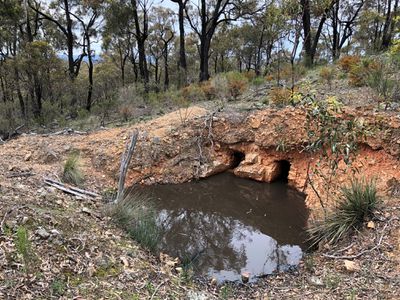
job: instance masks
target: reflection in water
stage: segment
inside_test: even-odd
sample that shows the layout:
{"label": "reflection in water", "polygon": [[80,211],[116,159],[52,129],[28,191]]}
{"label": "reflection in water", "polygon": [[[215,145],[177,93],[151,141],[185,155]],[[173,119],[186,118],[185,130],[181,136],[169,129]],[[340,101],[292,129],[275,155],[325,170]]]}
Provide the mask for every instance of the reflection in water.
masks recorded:
{"label": "reflection in water", "polygon": [[288,245],[303,245],[304,235],[303,229],[306,225],[307,215],[303,196],[283,183],[266,184],[239,178],[229,173],[223,173],[201,181],[174,185],[159,185],[143,187],[145,191],[150,191],[157,200],[158,214],[158,220],[164,234],[160,250],[174,256],[182,258],[188,258],[195,261],[195,271],[200,275],[208,275],[213,276],[220,280],[238,280],[242,271],[250,272],[252,276],[256,276],[271,273],[278,269],[284,271],[287,265],[297,265],[301,257],[301,250],[299,246]]}

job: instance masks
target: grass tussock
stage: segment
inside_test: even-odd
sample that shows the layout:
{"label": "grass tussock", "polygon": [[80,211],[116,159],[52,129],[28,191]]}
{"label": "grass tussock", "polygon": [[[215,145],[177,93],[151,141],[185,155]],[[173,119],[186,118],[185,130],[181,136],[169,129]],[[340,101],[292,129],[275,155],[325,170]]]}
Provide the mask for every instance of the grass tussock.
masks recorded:
{"label": "grass tussock", "polygon": [[122,228],[129,233],[131,237],[144,247],[152,252],[156,252],[159,241],[161,235],[160,228],[157,223],[157,217],[154,203],[151,198],[144,194],[136,191],[128,191],[120,201],[113,205],[110,211],[110,214],[113,220]]}
{"label": "grass tussock", "polygon": [[81,168],[80,159],[79,154],[75,153],[74,153],[69,156],[64,165],[63,173],[62,177],[64,182],[80,186],[84,181],[84,177]]}
{"label": "grass tussock", "polygon": [[336,207],[328,213],[324,220],[315,223],[309,227],[308,231],[311,247],[318,245],[321,242],[325,242],[329,244],[333,244],[337,242],[341,239],[349,235],[354,229],[358,229],[367,219],[372,217],[373,213],[377,206],[378,202],[376,187],[374,181],[358,180],[354,180],[349,187],[343,187],[341,196],[338,200]]}

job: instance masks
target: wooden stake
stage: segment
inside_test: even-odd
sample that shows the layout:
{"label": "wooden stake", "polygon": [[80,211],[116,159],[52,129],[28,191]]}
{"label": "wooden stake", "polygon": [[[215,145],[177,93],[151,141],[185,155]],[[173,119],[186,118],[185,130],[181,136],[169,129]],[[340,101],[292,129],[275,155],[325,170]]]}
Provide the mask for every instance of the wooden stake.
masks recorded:
{"label": "wooden stake", "polygon": [[122,197],[124,193],[125,185],[125,181],[127,172],[136,144],[138,136],[138,132],[136,129],[135,131],[132,135],[131,140],[129,145],[127,144],[125,151],[122,156],[121,159],[120,174],[119,179],[117,196],[114,202],[115,203],[116,203],[121,200]]}

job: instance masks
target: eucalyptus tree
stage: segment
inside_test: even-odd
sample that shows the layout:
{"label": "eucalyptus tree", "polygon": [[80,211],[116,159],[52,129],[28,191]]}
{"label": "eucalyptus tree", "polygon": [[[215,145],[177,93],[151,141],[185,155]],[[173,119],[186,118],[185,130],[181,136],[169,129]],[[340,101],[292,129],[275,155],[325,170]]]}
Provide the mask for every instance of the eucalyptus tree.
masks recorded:
{"label": "eucalyptus tree", "polygon": [[329,17],[326,26],[327,27],[326,32],[323,32],[324,39],[331,53],[333,61],[339,58],[342,48],[348,44],[351,38],[358,23],[360,13],[365,4],[365,0],[337,0],[331,10],[328,14]]}
{"label": "eucalyptus tree", "polygon": [[303,10],[302,15],[303,29],[304,39],[303,46],[305,57],[305,62],[306,66],[310,66],[314,64],[314,61],[318,45],[323,29],[325,23],[328,17],[330,11],[338,0],[318,0],[314,1],[308,0],[299,0]]}
{"label": "eucalyptus tree", "polygon": [[[81,1],[75,0],[53,0],[49,1],[39,0],[27,0],[31,9],[38,13],[42,20],[47,20],[55,25],[64,37],[65,43],[61,46],[67,50],[68,70],[69,77],[73,81],[79,74],[83,59],[87,54],[79,48],[77,42],[75,33],[76,25],[76,20],[74,20],[74,14],[79,7]],[[80,54],[76,57],[73,50],[80,49]],[[75,98],[73,102],[77,101]]]}
{"label": "eucalyptus tree", "polygon": [[170,0],[178,5],[178,13],[179,35],[179,55],[178,66],[183,72],[183,77],[184,77],[182,81],[186,82],[187,78],[186,79],[187,73],[186,75],[187,69],[187,63],[185,45],[185,28],[184,24],[185,16],[185,12],[186,6],[189,0]]}
{"label": "eucalyptus tree", "polygon": [[209,79],[209,56],[212,39],[216,30],[220,24],[235,21],[243,17],[253,14],[257,9],[257,0],[211,0],[209,1],[203,0],[192,1],[185,6],[186,17],[191,27],[198,37],[200,41],[199,50],[200,69],[199,80],[201,81],[205,81]]}
{"label": "eucalyptus tree", "polygon": [[164,90],[168,89],[169,83],[169,68],[168,59],[171,46],[173,40],[175,36],[174,28],[174,23],[175,21],[173,12],[169,9],[161,7],[157,7],[152,10],[152,19],[151,17],[152,24],[150,29],[151,33],[155,40],[154,46],[160,48],[161,56],[164,62]]}
{"label": "eucalyptus tree", "polygon": [[85,108],[90,112],[92,105],[93,84],[93,80],[94,65],[93,60],[94,52],[92,48],[92,44],[93,40],[98,34],[102,19],[103,1],[99,0],[87,0],[83,1],[76,13],[70,13],[77,21],[80,25],[80,29],[82,38],[82,41],[80,45],[82,47],[83,55],[87,56],[88,66],[88,82],[86,103]]}

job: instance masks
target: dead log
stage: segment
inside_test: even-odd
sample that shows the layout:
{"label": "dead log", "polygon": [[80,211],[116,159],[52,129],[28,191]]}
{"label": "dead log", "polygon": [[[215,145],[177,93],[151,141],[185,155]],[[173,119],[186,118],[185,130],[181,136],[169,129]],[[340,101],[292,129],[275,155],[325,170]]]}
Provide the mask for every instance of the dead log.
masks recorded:
{"label": "dead log", "polygon": [[119,179],[117,196],[115,200],[114,199],[114,203],[116,203],[121,200],[122,197],[124,193],[125,185],[125,181],[127,172],[136,144],[138,136],[138,132],[136,129],[135,131],[132,135],[131,140],[129,144],[127,144],[125,151],[122,156],[121,159],[120,174]]}

